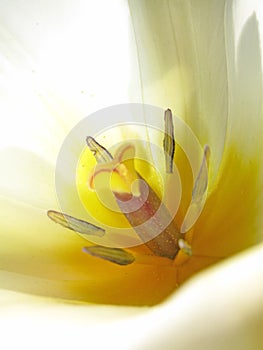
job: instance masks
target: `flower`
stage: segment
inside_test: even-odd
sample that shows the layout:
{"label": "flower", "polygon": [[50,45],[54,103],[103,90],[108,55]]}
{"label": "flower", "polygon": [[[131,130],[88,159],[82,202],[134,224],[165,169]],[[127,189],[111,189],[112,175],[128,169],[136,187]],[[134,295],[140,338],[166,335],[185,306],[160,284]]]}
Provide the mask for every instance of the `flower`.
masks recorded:
{"label": "flower", "polygon": [[[78,237],[57,227],[45,217],[45,209],[56,205],[51,185],[55,155],[65,132],[69,131],[76,121],[68,119],[67,115],[83,115],[90,111],[91,95],[87,104],[75,89],[91,77],[85,76],[81,81],[82,71],[70,70],[65,84],[65,67],[71,68],[71,60],[85,62],[91,51],[81,57],[83,45],[73,39],[74,49],[68,50],[68,40],[73,36],[71,29],[77,27],[77,38],[81,37],[87,11],[83,11],[83,1],[78,8],[69,1],[51,10],[59,13],[45,21],[45,12],[32,6],[30,16],[20,15],[28,9],[17,8],[18,4],[11,2],[3,7],[2,17],[6,13],[7,24],[1,31],[6,43],[4,66],[3,110],[11,125],[4,132],[7,144],[23,144],[24,149],[6,149],[0,156],[5,167],[2,172],[3,196],[1,207],[2,218],[1,247],[1,284],[4,288],[96,302],[151,304],[163,299],[176,286],[169,284],[176,270],[156,266],[132,267],[128,271],[110,264],[104,273],[105,263],[81,253],[82,243]],[[186,120],[202,143],[211,146],[210,179],[211,193],[196,227],[196,246],[200,254],[210,252],[212,256],[228,256],[261,241],[262,177],[261,151],[262,113],[262,77],[260,44],[261,28],[258,24],[262,8],[234,1],[218,2],[205,1],[163,2],[131,1],[130,5],[135,30],[144,102],[170,107]],[[82,305],[77,308],[60,306],[54,302],[40,299],[40,313],[45,317],[36,324],[51,330],[54,323],[61,337],[61,325],[74,334],[74,339],[63,331],[64,341],[68,338],[72,342],[82,338],[84,327],[88,335],[95,334],[95,345],[101,346],[108,336],[115,348],[156,348],[160,345],[184,348],[198,347],[204,349],[217,348],[259,348],[262,325],[262,245],[194,278],[163,304],[151,309],[89,307],[89,311],[108,313],[102,323],[88,319],[86,306]],[[32,310],[39,299],[2,292],[3,300],[21,300]],[[106,105],[118,102],[125,98],[122,85],[112,97],[104,100]],[[11,32],[20,33],[19,39],[32,56],[26,56],[12,36]],[[62,48],[57,48],[60,30],[67,30]],[[102,91],[108,93],[115,89],[105,89],[101,81],[97,88],[98,100]],[[143,293],[134,298],[135,282],[140,284]],[[26,322],[33,330],[37,329],[31,321],[36,319],[34,312]],[[77,317],[77,324],[64,319],[68,313]],[[46,307],[53,310],[54,319],[47,318]],[[115,71],[111,80],[125,76]],[[41,77],[33,78],[29,72],[33,75],[41,73]],[[32,72],[32,59],[37,62]],[[120,318],[112,321],[115,312]],[[69,14],[73,9],[75,21]],[[105,81],[106,68],[101,75]],[[121,31],[117,25],[115,35]],[[59,116],[56,120],[48,115]],[[37,2],[44,8],[47,4]],[[58,26],[58,17],[63,23]],[[52,36],[45,35],[47,29]],[[123,13],[128,14],[125,5]],[[162,286],[161,294],[157,286]],[[29,35],[33,26],[33,35]]]}

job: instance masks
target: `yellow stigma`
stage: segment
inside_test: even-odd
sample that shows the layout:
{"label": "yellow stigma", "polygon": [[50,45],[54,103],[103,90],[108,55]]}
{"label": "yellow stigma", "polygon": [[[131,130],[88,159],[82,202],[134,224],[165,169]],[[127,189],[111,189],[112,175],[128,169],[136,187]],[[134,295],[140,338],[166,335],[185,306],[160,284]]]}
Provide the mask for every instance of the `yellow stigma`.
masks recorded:
{"label": "yellow stigma", "polygon": [[114,153],[114,158],[106,164],[97,162],[93,152],[87,147],[82,153],[78,165],[76,173],[76,183],[79,196],[86,210],[99,222],[112,227],[126,228],[130,226],[125,217],[118,207],[115,199],[113,193],[124,193],[135,196],[139,196],[140,192],[139,187],[140,179],[138,176],[137,169],[143,177],[147,179],[148,184],[152,187],[159,196],[162,197],[163,191],[163,185],[159,172],[148,162],[143,159],[135,158],[135,149],[136,145],[129,143],[123,143]]}
{"label": "yellow stigma", "polygon": [[125,144],[119,147],[112,161],[105,164],[100,164],[95,166],[89,177],[88,182],[88,186],[93,190],[99,191],[105,189],[109,189],[114,193],[123,193],[130,194],[136,196],[140,196],[139,182],[139,178],[137,173],[135,169],[134,161],[135,155],[135,149],[134,145],[130,144]]}

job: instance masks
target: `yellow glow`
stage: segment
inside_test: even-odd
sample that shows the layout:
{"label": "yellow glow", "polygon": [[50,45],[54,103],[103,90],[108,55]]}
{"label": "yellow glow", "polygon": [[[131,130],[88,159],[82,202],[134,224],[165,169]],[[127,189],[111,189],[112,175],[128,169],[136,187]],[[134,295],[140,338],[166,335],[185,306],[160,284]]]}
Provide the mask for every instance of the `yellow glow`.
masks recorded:
{"label": "yellow glow", "polygon": [[[125,160],[123,163],[128,171],[129,173],[129,183],[125,182],[124,175],[122,176],[117,172],[112,171],[110,174],[110,188],[102,194],[105,201],[102,202],[96,191],[90,188],[88,181],[97,163],[92,152],[87,147],[81,154],[76,173],[76,184],[79,196],[85,208],[97,221],[109,226],[118,227],[131,227],[122,213],[120,213],[116,206],[114,197],[112,193],[113,189],[129,193],[133,189],[132,186],[133,182],[138,179],[137,175],[133,168],[138,171],[143,178],[147,179],[148,184],[155,190],[158,195],[162,198],[164,188],[161,179],[160,173],[148,162],[144,160],[135,158],[133,167],[133,160]],[[104,182],[103,172],[101,172],[101,181]],[[121,167],[121,163],[119,166],[120,171],[125,171]],[[110,210],[110,207],[117,209],[115,210]],[[110,205],[105,206],[105,202]]]}
{"label": "yellow glow", "polygon": [[[136,305],[151,305],[162,301],[190,276],[218,260],[236,253],[262,240],[262,224],[260,225],[262,193],[261,109],[258,112],[261,95],[261,68],[256,65],[257,54],[261,52],[258,43],[254,17],[247,23],[240,23],[240,30],[234,32],[241,38],[232,38],[232,11],[227,12],[224,4],[220,2],[199,9],[199,4],[192,2],[190,7],[187,2],[170,2],[170,10],[159,12],[159,6],[141,9],[133,16],[135,20],[134,27],[141,26],[136,32],[143,102],[171,108],[179,116],[185,119],[204,146],[207,142],[211,147],[211,168],[217,179],[216,186],[209,187],[210,192],[202,215],[186,238],[193,248],[193,256],[189,258],[179,253],[174,262],[150,255],[145,245],[132,250],[137,262],[124,268],[84,254],[81,249],[88,242],[75,233],[50,222],[45,211],[51,207],[48,200],[33,208],[38,201],[27,200],[28,206],[1,198],[1,241],[0,250],[3,288],[61,298],[101,303]],[[53,162],[65,135],[81,117],[96,109],[128,100],[128,89],[138,97],[141,86],[135,82],[136,76],[128,62],[131,52],[129,47],[130,30],[123,31],[110,14],[111,4],[104,13],[102,22],[113,23],[114,32],[100,30],[99,41],[93,30],[95,15],[90,11],[89,16],[93,21],[87,20],[87,13],[82,6],[77,8],[72,25],[67,20],[56,35],[57,18],[72,18],[72,12],[69,6],[67,16],[50,16],[49,12],[41,11],[46,18],[44,29],[39,26],[35,31],[34,39],[31,35],[32,27],[26,15],[21,23],[15,14],[29,14],[28,9],[13,11],[18,29],[10,28],[10,33],[14,33],[14,38],[7,38],[7,48],[19,32],[19,40],[25,48],[37,48],[32,53],[37,62],[35,78],[31,78],[31,66],[21,62],[21,54],[18,50],[17,66],[9,70],[4,88],[9,99],[3,106],[3,114],[9,126],[2,130],[8,144],[14,142]],[[96,163],[92,153],[86,149],[81,156],[76,175],[77,188],[83,204],[99,220],[108,225],[125,227],[129,224],[121,213],[113,212],[101,205],[95,193],[87,187],[87,177]],[[191,199],[192,179],[191,170],[183,152],[177,147],[175,161],[180,171],[182,183],[182,200],[175,220],[180,227]],[[36,161],[32,158],[24,178],[29,184],[24,193],[34,193],[37,199],[44,195],[50,198],[51,194],[41,185],[49,183],[51,176],[39,177],[35,175]],[[156,169],[142,161],[136,160],[136,168],[161,197],[163,191],[161,178]],[[232,40],[235,42],[239,66],[233,65]],[[62,32],[65,39],[63,50],[57,44]],[[126,16],[114,16],[124,22],[129,18],[128,10]],[[109,48],[110,57],[105,60],[105,43]],[[10,181],[10,186],[17,192],[16,181]],[[39,40],[39,29],[46,40]],[[41,170],[47,168],[46,163],[40,163]],[[69,74],[66,79],[71,84],[65,84],[65,71]],[[62,10],[51,7],[51,13]],[[111,41],[112,37],[117,39],[113,47]],[[44,34],[54,31],[54,37]],[[158,21],[160,13],[164,16],[162,21]],[[70,189],[66,193],[70,202]],[[148,15],[153,17],[149,25]],[[97,14],[101,15],[101,5]],[[50,18],[55,18],[54,22],[50,23]],[[204,21],[205,16],[211,20]]]}

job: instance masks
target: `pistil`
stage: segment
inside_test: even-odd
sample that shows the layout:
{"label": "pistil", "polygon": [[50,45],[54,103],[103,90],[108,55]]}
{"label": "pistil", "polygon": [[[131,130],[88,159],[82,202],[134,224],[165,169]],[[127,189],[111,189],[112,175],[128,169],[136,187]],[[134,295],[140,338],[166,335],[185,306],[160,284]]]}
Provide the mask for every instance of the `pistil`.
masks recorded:
{"label": "pistil", "polygon": [[[100,192],[105,187],[110,187],[113,194],[120,209],[144,244],[149,248],[154,255],[174,259],[179,250],[178,240],[182,237],[167,208],[155,192],[147,182],[136,170],[134,166],[135,152],[135,147],[131,144],[127,144],[122,146],[118,149],[114,158],[109,162],[104,163],[97,166],[88,181],[90,188]],[[100,151],[97,143],[97,153],[102,153],[106,151],[102,145]]]}

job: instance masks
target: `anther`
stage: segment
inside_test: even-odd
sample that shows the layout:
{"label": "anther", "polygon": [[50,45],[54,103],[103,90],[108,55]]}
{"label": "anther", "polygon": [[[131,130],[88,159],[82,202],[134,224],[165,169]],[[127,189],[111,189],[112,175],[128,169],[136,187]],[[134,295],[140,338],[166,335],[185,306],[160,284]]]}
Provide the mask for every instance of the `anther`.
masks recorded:
{"label": "anther", "polygon": [[208,183],[208,165],[210,153],[210,149],[207,144],[204,148],[203,158],[198,175],[195,181],[192,193],[192,198],[181,228],[181,233],[183,234],[189,230],[193,225],[195,223],[201,212],[203,207]]}
{"label": "anther", "polygon": [[95,158],[96,158],[97,163],[103,163],[110,162],[114,159],[113,158],[109,151],[104,147],[97,142],[93,137],[89,136],[86,138],[86,142],[89,148],[93,153]]}
{"label": "anther", "polygon": [[96,257],[112,262],[119,265],[128,265],[134,262],[135,260],[134,256],[131,253],[119,248],[113,248],[101,246],[96,245],[98,246],[91,246],[82,248],[84,252]]}
{"label": "anther", "polygon": [[165,133],[163,143],[164,154],[165,156],[166,173],[173,173],[173,163],[175,148],[174,128],[172,116],[172,113],[170,109],[166,109],[164,117],[165,125]]}
{"label": "anther", "polygon": [[96,236],[101,237],[105,235],[105,230],[101,228],[83,220],[78,219],[69,215],[56,211],[50,209],[47,213],[48,217],[54,222],[59,224],[64,227],[79,233],[86,235],[92,235]]}

